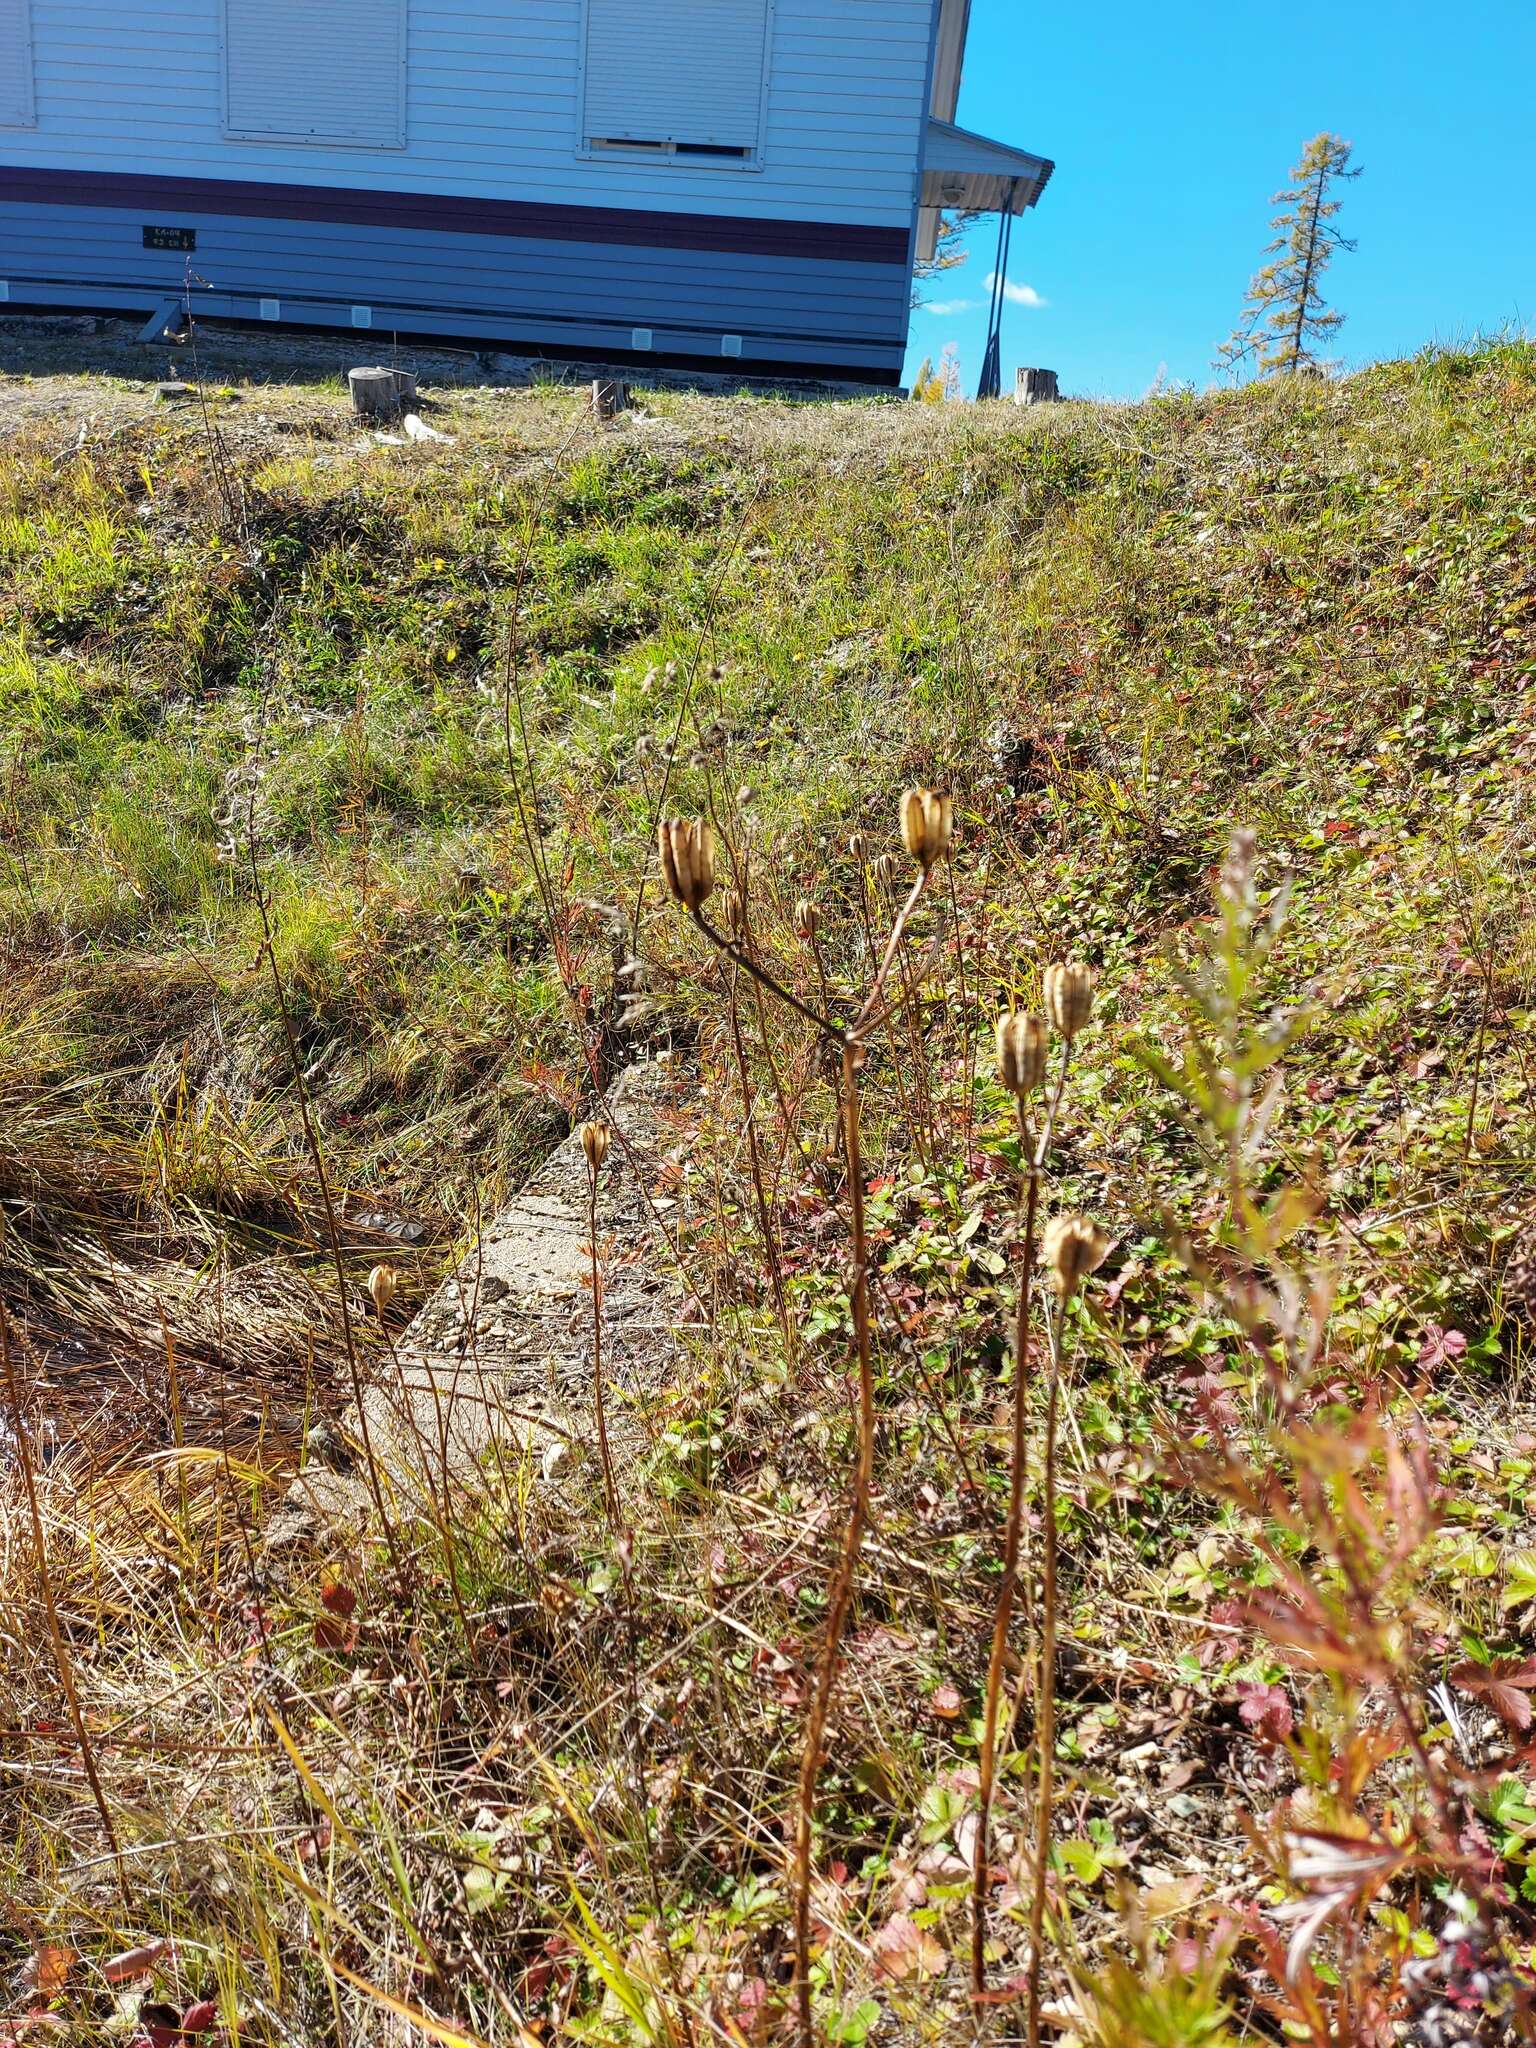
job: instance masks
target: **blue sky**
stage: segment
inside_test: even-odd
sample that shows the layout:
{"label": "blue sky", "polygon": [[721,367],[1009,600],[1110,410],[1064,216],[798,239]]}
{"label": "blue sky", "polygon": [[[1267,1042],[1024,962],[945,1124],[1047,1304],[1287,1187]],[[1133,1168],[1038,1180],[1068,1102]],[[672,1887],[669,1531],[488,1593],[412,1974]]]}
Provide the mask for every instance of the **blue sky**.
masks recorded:
{"label": "blue sky", "polygon": [[[1192,1],[1159,10],[1140,0],[1100,0],[1092,8],[975,0],[957,120],[962,125],[1055,159],[1058,168],[1038,207],[1015,223],[1009,278],[1023,301],[1008,304],[1002,341],[1005,389],[1018,363],[1056,368],[1066,394],[1138,398],[1158,376],[1207,384],[1213,350],[1231,329],[1268,235],[1269,201],[1310,136],[1329,128],[1352,140],[1364,175],[1348,187],[1340,226],[1360,247],[1335,259],[1326,294],[1348,316],[1335,352],[1350,365],[1536,318],[1536,0],[1472,0],[1452,9],[1415,0]],[[923,285],[924,297],[955,310],[914,312],[910,368],[955,341],[967,393],[980,367],[996,218],[971,230],[967,263]]]}

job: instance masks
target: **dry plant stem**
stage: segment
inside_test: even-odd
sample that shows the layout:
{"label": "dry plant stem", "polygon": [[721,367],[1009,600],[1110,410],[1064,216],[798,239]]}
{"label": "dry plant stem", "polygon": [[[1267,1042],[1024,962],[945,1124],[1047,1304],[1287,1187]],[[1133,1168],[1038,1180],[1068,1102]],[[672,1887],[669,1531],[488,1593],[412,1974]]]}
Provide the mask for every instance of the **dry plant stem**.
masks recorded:
{"label": "dry plant stem", "polygon": [[963,1155],[969,1170],[974,1138],[975,1039],[965,972],[965,944],[953,863],[949,863],[948,877],[950,906],[954,929],[963,1041],[963,1100],[962,1109]]}
{"label": "dry plant stem", "polygon": [[828,1594],[826,1625],[808,1718],[798,1783],[793,1880],[795,1919],[797,2019],[801,2048],[810,2048],[814,2040],[810,1983],[812,1842],[816,1789],[841,1640],[853,1594],[872,1481],[874,1442],[874,1394],[861,1151],[859,1077],[863,1048],[850,1036],[843,1050],[842,1099],[849,1184],[854,1264],[852,1299],[858,1375],[859,1411],[858,1444],[852,1496],[842,1549]]}
{"label": "dry plant stem", "polygon": [[1028,1348],[1041,1161],[1035,1155],[1022,1101],[1018,1115],[1027,1163],[1018,1304],[1015,1336],[1010,1485],[1002,1576],[997,1595],[985,1695],[982,1742],[979,1763],[978,1825],[972,1883],[971,1982],[972,1995],[979,1998],[986,1990],[986,1898],[989,1874],[991,1813],[995,1789],[998,1730],[1007,1645],[1022,1550],[1027,1453]]}
{"label": "dry plant stem", "polygon": [[[997,1598],[985,1698],[982,1749],[980,1758],[978,1828],[972,1886],[971,1974],[973,1996],[985,1993],[986,1892],[1001,1699],[1007,1643],[1022,1550],[1027,1448],[1028,1341],[1040,1179],[1051,1145],[1068,1074],[1070,1043],[1063,1046],[1062,1061],[1037,1139],[1020,1101],[1018,1114],[1026,1171],[1020,1286],[1015,1344],[1015,1374],[1012,1409],[1010,1492],[1005,1535],[1004,1567]],[[1047,1469],[1047,1487],[1054,1487],[1054,1469]],[[1016,1719],[1017,1700],[1009,1725]]]}
{"label": "dry plant stem", "polygon": [[82,1764],[113,1859],[124,1909],[131,1914],[133,1905],[120,1843],[112,1820],[74,1680],[74,1674],[57,1605],[47,1556],[45,1532],[37,1494],[30,1443],[10,1341],[10,1325],[4,1302],[0,1300],[0,1369],[4,1375],[18,1462],[20,1466],[56,1671],[80,1750]]}
{"label": "dry plant stem", "polygon": [[1036,1731],[1038,1763],[1034,1884],[1030,1909],[1030,1946],[1027,1970],[1027,2048],[1039,2048],[1045,1902],[1050,1866],[1056,1712],[1056,1646],[1058,1606],[1056,1500],[1056,1445],[1059,1414],[1063,1334],[1071,1296],[1066,1296],[1050,1326],[1050,1367],[1043,1463],[1042,1595]]}
{"label": "dry plant stem", "polygon": [[[598,1172],[588,1159],[588,1212],[592,1315],[593,1386],[594,1417],[604,1486],[605,1512],[618,1557],[624,1599],[627,1654],[628,1727],[627,1742],[635,1783],[634,1800],[643,1861],[657,1927],[665,1930],[664,1902],[646,1828],[640,1685],[639,1624],[633,1577],[633,1537],[622,1525],[621,1504],[607,1427],[602,1335],[603,1321],[602,1274],[598,1243]],[[665,1963],[673,1994],[682,2010],[683,1994],[676,1961],[662,1936]],[[668,2039],[677,2039],[672,2016],[663,2007],[662,2018]]]}
{"label": "dry plant stem", "polygon": [[275,992],[306,1145],[321,1194],[331,1257],[337,1283],[351,1388],[357,1415],[367,1477],[392,1567],[398,1574],[402,1561],[387,1510],[371,1443],[344,1260],[329,1179],[310,1108],[303,1065],[275,951],[268,902],[258,861],[253,817],[248,819],[247,850],[253,887],[263,934],[263,948]]}
{"label": "dry plant stem", "polygon": [[867,1037],[881,1019],[885,985],[909,923],[931,880],[933,869],[920,870],[892,924],[878,968],[855,1020],[844,1032],[799,999],[747,953],[712,926],[696,906],[689,911],[696,925],[712,945],[842,1048],[842,1116],[849,1188],[853,1262],[852,1299],[858,1379],[858,1443],[849,1517],[839,1559],[828,1588],[826,1625],[817,1665],[799,1777],[792,1872],[795,1916],[797,2021],[801,2048],[813,2048],[813,2029],[809,1975],[811,1936],[811,1859],[815,1793],[842,1636],[852,1601],[873,1473],[875,1421],[868,1258],[860,1132],[859,1080]]}
{"label": "dry plant stem", "polygon": [[[598,1247],[597,1172],[589,1161],[588,1170],[589,1203],[588,1207],[589,1243],[593,1328],[593,1394],[594,1414],[604,1486],[606,1507],[611,1530],[617,1542],[621,1533],[620,1503],[607,1429],[605,1388],[603,1373],[602,1320],[603,1310],[602,1278]],[[623,1569],[628,1580],[628,1563]]]}
{"label": "dry plant stem", "polygon": [[[751,1087],[737,999],[737,974],[733,972],[730,979],[728,1011],[742,1097],[743,1119],[761,1237],[787,1358],[792,1368],[796,1349],[789,1315],[777,1242],[764,1182],[757,1134],[756,1101]],[[766,1046],[766,1018],[762,1019]]]}
{"label": "dry plant stem", "polygon": [[467,1652],[472,1654],[474,1638],[461,1590],[453,1528],[449,1421],[431,1362],[425,1361],[426,1379],[434,1410],[441,1494],[439,1503],[429,1475],[431,1452],[415,1422],[404,1366],[391,1333],[385,1327],[383,1332],[399,1382],[403,1415],[409,1419],[422,1460],[423,1477],[442,1544],[450,1593]]}

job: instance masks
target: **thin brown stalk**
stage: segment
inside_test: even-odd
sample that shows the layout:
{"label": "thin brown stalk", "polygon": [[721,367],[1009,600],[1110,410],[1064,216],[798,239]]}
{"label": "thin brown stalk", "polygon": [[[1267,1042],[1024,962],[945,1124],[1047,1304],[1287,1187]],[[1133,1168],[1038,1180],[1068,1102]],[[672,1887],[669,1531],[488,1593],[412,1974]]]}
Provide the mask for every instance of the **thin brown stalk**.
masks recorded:
{"label": "thin brown stalk", "polygon": [[963,1040],[963,1088],[962,1111],[963,1151],[967,1172],[971,1171],[971,1159],[974,1139],[974,1098],[976,1065],[975,1036],[970,1002],[967,993],[964,938],[953,863],[949,863],[948,879],[950,905],[955,937],[956,958]]}
{"label": "thin brown stalk", "polygon": [[328,1173],[311,1110],[302,1059],[275,950],[268,900],[258,857],[253,814],[247,819],[247,851],[252,884],[262,930],[262,947],[275,993],[306,1146],[321,1195],[328,1243],[338,1289],[344,1344],[368,1482],[393,1570],[400,1572],[402,1562],[383,1496],[377,1463],[372,1449],[344,1257]]}
{"label": "thin brown stalk", "polygon": [[874,1394],[860,1122],[859,1076],[864,1050],[850,1034],[843,1051],[842,1094],[854,1264],[852,1296],[859,1397],[858,1442],[852,1495],[842,1548],[828,1594],[826,1623],[807,1723],[798,1784],[793,1869],[795,1921],[797,2018],[801,2048],[811,2048],[814,2040],[810,1978],[811,1920],[811,1866],[815,1799],[825,1732],[838,1664],[838,1652],[853,1594],[872,1481],[875,1431]]}
{"label": "thin brown stalk", "polygon": [[466,1654],[472,1654],[474,1637],[460,1586],[455,1538],[452,1523],[452,1493],[450,1447],[450,1420],[430,1357],[424,1357],[422,1363],[434,1412],[437,1441],[436,1446],[441,1497],[439,1501],[431,1476],[431,1450],[417,1421],[403,1362],[381,1313],[379,1319],[395,1370],[400,1392],[402,1418],[409,1427],[421,1459],[423,1482],[442,1544],[450,1594],[463,1637]]}
{"label": "thin brown stalk", "polygon": [[811,1921],[811,1868],[815,1797],[842,1637],[856,1586],[858,1561],[869,1510],[875,1447],[875,1418],[868,1252],[861,1145],[859,1079],[865,1058],[867,1037],[881,1020],[884,989],[908,926],[930,883],[933,868],[920,870],[892,924],[877,970],[854,1022],[843,1031],[782,985],[767,968],[713,926],[696,905],[689,908],[694,922],[712,945],[842,1049],[842,1121],[849,1188],[853,1267],[851,1290],[858,1380],[857,1451],[848,1519],[839,1556],[828,1588],[826,1625],[818,1658],[797,1788],[796,1817],[791,1869],[795,1919],[795,1993],[800,2048],[814,2048],[810,1979]]}
{"label": "thin brown stalk", "polygon": [[598,1241],[597,1169],[588,1161],[589,1208],[588,1216],[593,1335],[593,1394],[594,1416],[605,1491],[605,1500],[611,1531],[617,1541],[621,1533],[620,1503],[607,1428],[603,1356],[603,1303],[602,1278]]}
{"label": "thin brown stalk", "polygon": [[979,1775],[979,1819],[972,1887],[971,1971],[973,1997],[985,1993],[986,1892],[1001,1699],[1008,1636],[1022,1553],[1027,1452],[1028,1347],[1040,1179],[1051,1145],[1068,1072],[1071,1045],[1064,1045],[1061,1064],[1037,1139],[1020,1102],[1019,1122],[1026,1169],[1020,1282],[1015,1341],[1015,1372],[1011,1418],[1010,1493],[1005,1530],[1004,1566],[996,1602],[985,1699],[983,1735]]}
{"label": "thin brown stalk", "polygon": [[979,1763],[979,1805],[972,1887],[971,1984],[973,1997],[981,1998],[986,1989],[986,1900],[990,1860],[990,1835],[996,1771],[998,1729],[1008,1638],[1022,1550],[1027,1456],[1028,1350],[1040,1174],[1032,1149],[1021,1103],[1018,1111],[1025,1140],[1027,1165],[1015,1340],[1010,1484],[1002,1575],[997,1595],[985,1695],[982,1742]]}
{"label": "thin brown stalk", "polygon": [[40,1584],[42,1590],[55,1667],[79,1747],[83,1767],[113,1859],[125,1911],[132,1912],[132,1899],[122,1852],[97,1767],[96,1758],[79,1699],[72,1664],[58,1608],[47,1553],[45,1532],[36,1487],[29,1437],[10,1340],[10,1325],[4,1302],[0,1300],[0,1370],[4,1376],[14,1432],[16,1456],[22,1475]]}
{"label": "thin brown stalk", "polygon": [[756,1124],[756,1102],[751,1086],[737,1000],[737,975],[733,972],[729,980],[728,1011],[742,1097],[743,1120],[760,1232],[787,1358],[792,1364],[795,1351],[779,1252],[763,1176]]}
{"label": "thin brown stalk", "polygon": [[1056,1650],[1059,1594],[1058,1570],[1056,1449],[1060,1402],[1063,1334],[1071,1297],[1064,1298],[1050,1326],[1050,1362],[1043,1461],[1041,1623],[1036,1710],[1037,1780],[1034,1883],[1030,1905],[1030,1946],[1027,1970],[1027,2048],[1039,2048],[1042,1986],[1045,1905],[1051,1855],[1056,1717]]}

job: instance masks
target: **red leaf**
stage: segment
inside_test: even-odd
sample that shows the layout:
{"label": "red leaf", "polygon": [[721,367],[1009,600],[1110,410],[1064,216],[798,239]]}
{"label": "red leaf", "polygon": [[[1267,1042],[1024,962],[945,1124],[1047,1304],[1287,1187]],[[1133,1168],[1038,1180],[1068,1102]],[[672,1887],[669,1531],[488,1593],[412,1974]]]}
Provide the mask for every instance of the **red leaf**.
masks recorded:
{"label": "red leaf", "polygon": [[217,2002],[209,1998],[190,2004],[182,2015],[181,2026],[183,2033],[195,2034],[208,2030],[216,2023],[218,2012]]}
{"label": "red leaf", "polygon": [[1257,1681],[1239,1680],[1237,1686],[1239,1719],[1261,1740],[1276,1743],[1286,1740],[1294,1728],[1294,1716],[1288,1697],[1282,1688]]}
{"label": "red leaf", "polygon": [[317,1647],[330,1650],[350,1650],[357,1642],[358,1630],[352,1619],[357,1603],[357,1596],[354,1590],[342,1584],[332,1583],[322,1587],[320,1597],[322,1607],[325,1611],[314,1625],[314,1640]]}
{"label": "red leaf", "polygon": [[1510,1659],[1498,1660],[1486,1667],[1475,1663],[1463,1663],[1450,1672],[1450,1680],[1459,1690],[1484,1699],[1506,1724],[1522,1733],[1530,1729],[1535,1718],[1530,1693],[1536,1686],[1536,1656],[1522,1661]]}
{"label": "red leaf", "polygon": [[878,1975],[888,1980],[900,1981],[910,1977],[920,1981],[943,1972],[948,1960],[946,1951],[927,1930],[920,1929],[908,1915],[898,1911],[875,1936],[874,1945]]}
{"label": "red leaf", "polygon": [[957,1687],[949,1682],[938,1687],[930,1699],[930,1710],[938,1719],[953,1720],[958,1718],[962,1709],[962,1697]]}
{"label": "red leaf", "polygon": [[103,1966],[103,1975],[108,1985],[118,1985],[147,1975],[170,1950],[171,1943],[164,1938],[154,1940],[109,1959]]}

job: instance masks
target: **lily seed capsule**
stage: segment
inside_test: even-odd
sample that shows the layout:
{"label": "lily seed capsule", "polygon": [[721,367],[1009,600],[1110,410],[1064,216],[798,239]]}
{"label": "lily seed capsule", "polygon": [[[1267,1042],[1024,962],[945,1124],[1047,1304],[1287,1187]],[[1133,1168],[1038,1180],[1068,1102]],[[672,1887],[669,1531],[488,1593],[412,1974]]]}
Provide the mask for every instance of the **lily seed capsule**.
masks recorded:
{"label": "lily seed capsule", "polygon": [[1054,1283],[1064,1302],[1070,1299],[1084,1280],[1102,1263],[1111,1243],[1107,1234],[1089,1219],[1080,1215],[1065,1215],[1052,1218],[1046,1225],[1042,1241],[1043,1256]]}
{"label": "lily seed capsule", "polygon": [[1053,963],[1046,969],[1043,980],[1043,1005],[1046,1019],[1064,1037],[1070,1040],[1086,1027],[1091,1017],[1095,982],[1094,970],[1083,962]]}
{"label": "lily seed capsule", "polygon": [[1023,1098],[1040,1086],[1045,1073],[1048,1033],[1043,1017],[1011,1009],[998,1017],[996,1029],[997,1072],[1005,1088],[1017,1098]]}
{"label": "lily seed capsule", "polygon": [[690,911],[698,911],[714,890],[714,831],[705,820],[665,820],[659,828],[658,843],[664,881],[673,898]]}
{"label": "lily seed capsule", "polygon": [[399,1286],[399,1276],[395,1268],[386,1262],[375,1265],[370,1271],[367,1280],[367,1289],[376,1314],[382,1319]]}
{"label": "lily seed capsule", "polygon": [[953,830],[953,803],[949,796],[927,788],[913,787],[904,792],[900,805],[900,822],[903,841],[907,851],[926,873],[948,852]]}
{"label": "lily seed capsule", "polygon": [[610,1127],[602,1120],[588,1120],[580,1126],[580,1141],[589,1167],[594,1175],[599,1171],[608,1153],[611,1137]]}
{"label": "lily seed capsule", "polygon": [[809,898],[801,898],[795,906],[795,921],[797,934],[807,939],[813,939],[817,933],[820,921],[820,916],[817,904]]}

